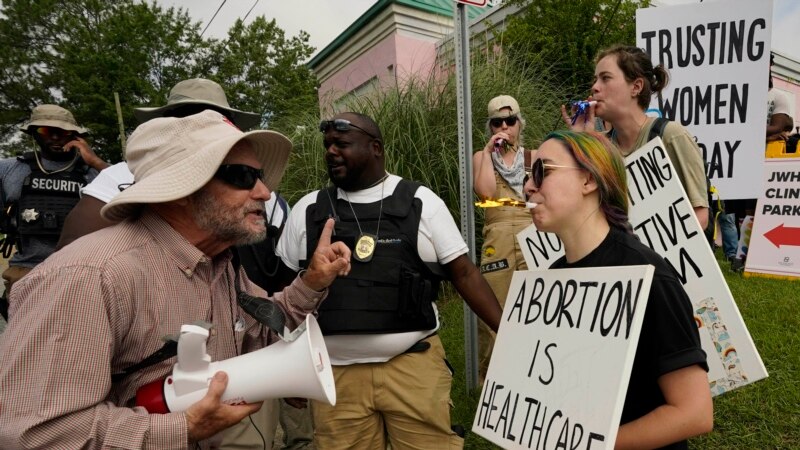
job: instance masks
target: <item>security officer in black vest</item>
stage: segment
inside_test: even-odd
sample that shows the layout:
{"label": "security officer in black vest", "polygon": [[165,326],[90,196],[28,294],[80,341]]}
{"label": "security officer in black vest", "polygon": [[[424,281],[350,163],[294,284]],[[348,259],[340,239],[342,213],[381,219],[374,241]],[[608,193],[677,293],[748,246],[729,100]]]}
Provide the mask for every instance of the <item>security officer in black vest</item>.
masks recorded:
{"label": "security officer in black vest", "polygon": [[[30,119],[20,130],[33,137],[36,144],[33,150],[15,158],[0,160],[0,200],[2,204],[0,215],[0,230],[5,236],[2,243],[3,256],[8,259],[15,245],[17,250],[10,260],[8,269],[3,272],[6,294],[10,291],[13,284],[46,258],[54,251],[66,216],[80,198],[80,189],[95,177],[108,164],[97,156],[83,137],[89,131],[79,126],[70,111],[56,105],[43,104],[34,108]],[[7,306],[5,293],[0,309],[3,316],[7,316]]]}
{"label": "security officer in black vest", "polygon": [[380,129],[370,117],[356,113],[342,113],[320,124],[329,177],[334,186],[310,193],[294,205],[278,245],[277,252],[287,269],[295,271],[305,267],[309,256],[307,249],[319,240],[320,225],[330,217],[337,219],[333,239],[343,241],[352,249],[351,270],[348,276],[336,278],[319,310],[319,320],[333,367],[337,393],[336,407],[314,401],[315,443],[318,449],[385,448],[388,442],[394,448],[462,448],[463,439],[450,423],[449,398],[452,379],[446,363],[444,349],[437,333],[439,322],[435,304],[440,279],[449,280],[476,314],[496,332],[502,312],[495,296],[467,254],[468,250],[443,200],[427,187],[386,172],[383,141]]}

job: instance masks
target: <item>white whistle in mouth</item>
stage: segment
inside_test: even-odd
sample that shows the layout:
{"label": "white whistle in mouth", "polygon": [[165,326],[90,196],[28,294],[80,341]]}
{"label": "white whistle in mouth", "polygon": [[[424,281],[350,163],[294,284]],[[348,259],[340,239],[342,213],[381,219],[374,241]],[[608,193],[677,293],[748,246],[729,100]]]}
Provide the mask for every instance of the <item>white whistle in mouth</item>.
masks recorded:
{"label": "white whistle in mouth", "polygon": [[538,204],[534,202],[526,202],[525,205],[526,208],[531,209],[532,209],[538,206]]}

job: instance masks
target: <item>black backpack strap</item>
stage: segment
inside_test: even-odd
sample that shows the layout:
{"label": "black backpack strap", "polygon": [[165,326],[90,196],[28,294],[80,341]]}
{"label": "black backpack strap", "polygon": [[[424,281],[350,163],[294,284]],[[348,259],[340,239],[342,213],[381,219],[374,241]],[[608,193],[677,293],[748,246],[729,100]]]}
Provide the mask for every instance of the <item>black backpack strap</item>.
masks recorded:
{"label": "black backpack strap", "polygon": [[113,383],[119,382],[131,374],[143,369],[164,361],[177,355],[177,340],[168,339],[161,348],[148,356],[140,362],[127,367],[120,372],[111,375],[112,384]]}
{"label": "black backpack strap", "polygon": [[648,136],[648,142],[654,138],[663,136],[666,127],[669,121],[667,118],[659,117],[655,119]]}

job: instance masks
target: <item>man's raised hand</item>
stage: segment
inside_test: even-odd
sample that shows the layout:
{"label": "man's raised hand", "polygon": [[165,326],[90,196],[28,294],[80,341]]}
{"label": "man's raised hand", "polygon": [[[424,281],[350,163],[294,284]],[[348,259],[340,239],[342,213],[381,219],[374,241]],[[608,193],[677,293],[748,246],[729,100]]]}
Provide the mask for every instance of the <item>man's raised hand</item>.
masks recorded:
{"label": "man's raised hand", "polygon": [[333,228],[335,223],[333,219],[328,219],[321,234],[318,244],[311,258],[307,271],[303,274],[302,278],[307,286],[317,291],[320,291],[326,288],[339,276],[346,276],[350,270],[350,263],[351,251],[344,243],[340,242],[331,243],[331,239]]}

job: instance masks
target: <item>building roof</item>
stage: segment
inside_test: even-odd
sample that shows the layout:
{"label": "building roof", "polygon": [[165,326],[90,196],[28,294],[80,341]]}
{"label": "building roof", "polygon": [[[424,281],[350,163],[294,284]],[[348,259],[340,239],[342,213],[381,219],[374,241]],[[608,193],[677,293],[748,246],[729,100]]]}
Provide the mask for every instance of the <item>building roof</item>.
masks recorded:
{"label": "building roof", "polygon": [[[448,17],[453,17],[455,0],[379,0],[363,14],[335,39],[309,61],[308,66],[313,69],[344,44],[363,27],[371,21],[380,13],[390,5],[395,4],[403,5],[412,8]],[[483,8],[466,5],[468,19],[472,19],[481,14],[484,10]]]}

